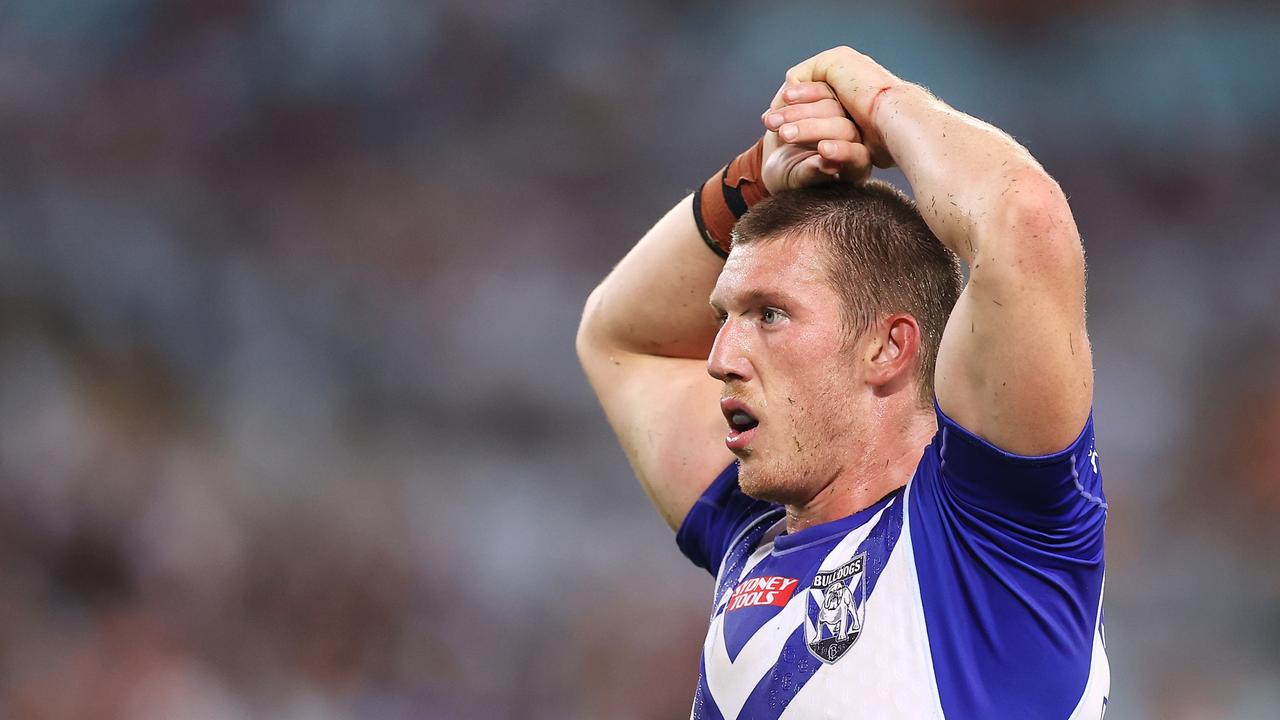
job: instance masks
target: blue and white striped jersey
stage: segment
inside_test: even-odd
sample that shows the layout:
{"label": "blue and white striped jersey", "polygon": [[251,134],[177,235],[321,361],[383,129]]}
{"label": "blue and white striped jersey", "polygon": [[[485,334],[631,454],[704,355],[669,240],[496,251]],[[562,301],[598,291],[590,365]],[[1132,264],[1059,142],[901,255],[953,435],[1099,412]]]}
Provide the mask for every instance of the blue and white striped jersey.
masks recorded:
{"label": "blue and white striped jersey", "polygon": [[787,534],[782,507],[746,497],[738,486],[736,465],[729,466],[711,485],[685,519],[676,539],[683,553],[716,576],[714,603],[692,715],[697,720],[724,718],[954,718],[971,719],[1101,718],[1105,708],[1110,678],[1103,637],[1103,530],[1107,512],[1090,418],[1074,444],[1055,455],[1030,457],[1005,453],[956,424],[935,407],[939,428],[909,484],[852,516]]}

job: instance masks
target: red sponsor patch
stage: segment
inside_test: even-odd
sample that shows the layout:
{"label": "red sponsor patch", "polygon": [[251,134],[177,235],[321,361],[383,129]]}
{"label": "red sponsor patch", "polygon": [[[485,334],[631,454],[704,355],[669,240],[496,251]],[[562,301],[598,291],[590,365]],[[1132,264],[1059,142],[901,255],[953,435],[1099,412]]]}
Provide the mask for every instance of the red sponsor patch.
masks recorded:
{"label": "red sponsor patch", "polygon": [[798,579],[777,576],[749,578],[736,587],[728,603],[726,610],[731,611],[743,608],[765,605],[785,606],[793,594],[798,584]]}

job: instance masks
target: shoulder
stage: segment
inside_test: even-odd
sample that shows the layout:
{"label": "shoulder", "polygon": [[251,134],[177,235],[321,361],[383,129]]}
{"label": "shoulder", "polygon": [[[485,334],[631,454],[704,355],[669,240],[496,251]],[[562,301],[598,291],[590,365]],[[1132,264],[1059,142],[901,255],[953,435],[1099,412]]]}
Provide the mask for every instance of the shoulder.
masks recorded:
{"label": "shoulder", "polygon": [[945,486],[946,491],[938,499],[996,513],[1009,520],[1036,529],[1055,528],[1059,530],[1097,514],[1104,516],[1108,509],[1103,489],[1094,420],[1091,412],[1068,445],[1051,453],[1036,455],[1019,454],[1005,450],[957,422],[935,404],[938,429],[921,462],[917,475],[917,484]]}

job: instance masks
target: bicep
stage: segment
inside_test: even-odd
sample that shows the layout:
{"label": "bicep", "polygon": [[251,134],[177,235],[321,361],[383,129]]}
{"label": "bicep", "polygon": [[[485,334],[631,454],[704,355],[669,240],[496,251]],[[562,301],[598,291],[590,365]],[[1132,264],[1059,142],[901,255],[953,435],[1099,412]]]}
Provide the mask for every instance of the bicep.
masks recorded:
{"label": "bicep", "polygon": [[971,269],[970,278],[953,311],[943,335],[937,360],[935,384],[939,407],[961,425],[1006,451],[1029,455],[1052,453],[1067,447],[1078,434],[1090,413],[1093,385],[1091,351],[1085,325],[1083,252],[1068,213],[1064,216],[1025,216],[1000,228],[1005,234],[985,239]]}
{"label": "bicep", "polygon": [[579,355],[608,419],[640,483],[669,526],[677,530],[690,509],[715,478],[734,458],[722,442],[727,428],[718,405],[721,384],[707,374],[705,361],[625,353],[585,350]]}

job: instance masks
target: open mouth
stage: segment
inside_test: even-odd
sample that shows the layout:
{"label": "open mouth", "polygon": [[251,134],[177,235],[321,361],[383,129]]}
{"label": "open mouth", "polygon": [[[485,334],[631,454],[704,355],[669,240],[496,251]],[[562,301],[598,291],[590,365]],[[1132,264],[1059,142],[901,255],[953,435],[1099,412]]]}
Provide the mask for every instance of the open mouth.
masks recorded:
{"label": "open mouth", "polygon": [[758,426],[759,422],[747,412],[739,410],[732,413],[728,418],[731,430],[738,432],[744,432]]}
{"label": "open mouth", "polygon": [[726,446],[733,451],[744,450],[750,442],[760,421],[753,415],[747,406],[739,401],[725,398],[721,403],[722,410],[729,425],[729,431],[726,437]]}

